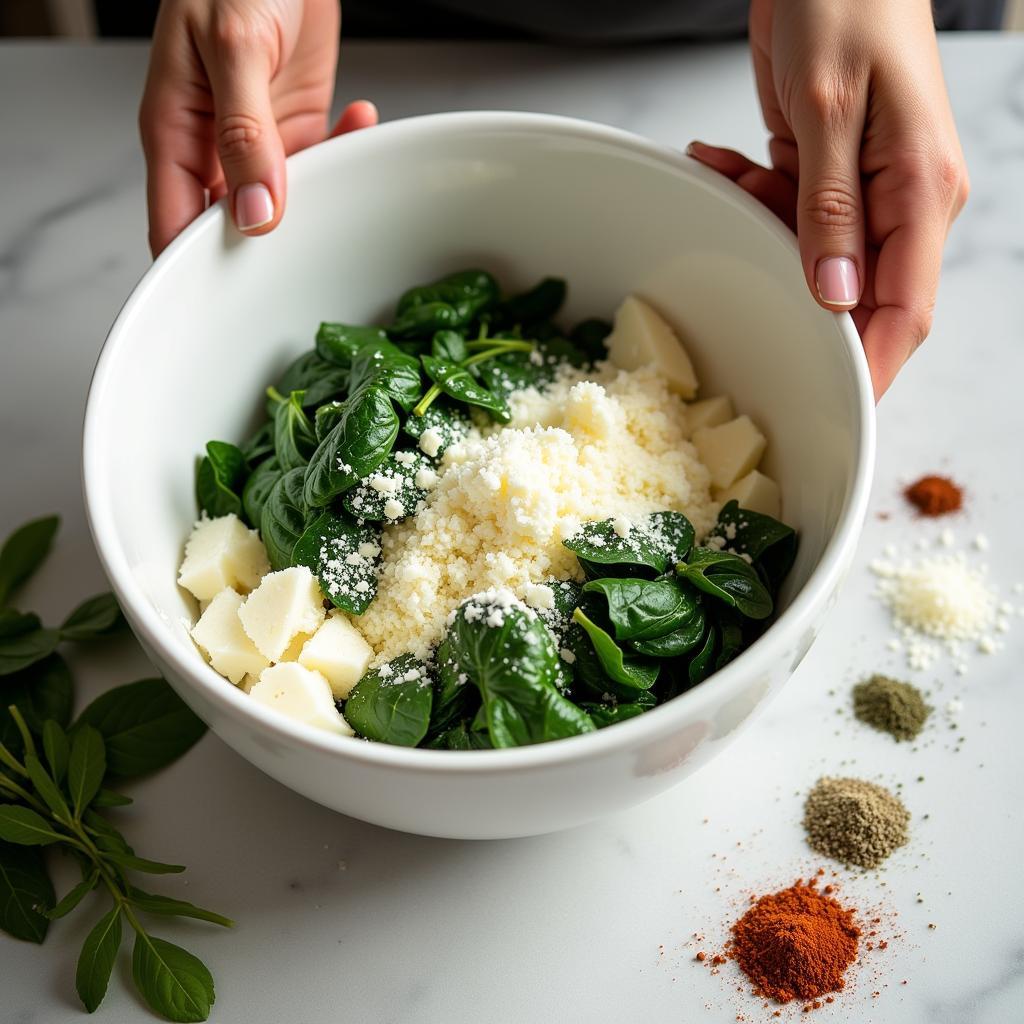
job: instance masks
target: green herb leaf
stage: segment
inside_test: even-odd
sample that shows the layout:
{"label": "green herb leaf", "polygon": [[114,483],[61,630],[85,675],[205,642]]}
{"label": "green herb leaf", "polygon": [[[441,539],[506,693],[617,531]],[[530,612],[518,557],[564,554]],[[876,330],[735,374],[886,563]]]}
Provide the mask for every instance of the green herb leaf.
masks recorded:
{"label": "green herb leaf", "polygon": [[280,476],[270,490],[261,511],[260,532],[272,568],[277,571],[287,568],[293,564],[292,555],[296,543],[306,526],[307,513],[303,490],[306,471],[301,468],[296,468]]}
{"label": "green herb leaf", "polygon": [[460,332],[452,330],[446,330],[436,332],[431,342],[431,354],[438,359],[456,363],[460,363],[469,358],[469,351],[466,344],[466,340]]}
{"label": "green herb leaf", "polygon": [[247,480],[242,493],[242,504],[247,521],[258,529],[261,525],[262,510],[274,486],[283,474],[276,458],[272,456],[259,464]]}
{"label": "green herb leaf", "polygon": [[95,845],[104,852],[111,852],[122,853],[131,855],[135,852],[119,831],[105,818],[91,808],[86,810],[82,817],[83,822],[92,835]]}
{"label": "green herb leaf", "polygon": [[688,557],[688,561],[679,563],[676,568],[678,574],[703,591],[735,608],[747,617],[754,619],[764,619],[771,615],[773,608],[772,597],[758,576],[754,567],[739,556],[708,548],[694,548]]}
{"label": "green herb leaf", "polygon": [[132,961],[133,979],[140,994],[153,1011],[177,1022],[199,1022],[207,1020],[215,997],[213,978],[204,964],[191,953],[167,941],[138,932],[134,945]]}
{"label": "green herb leaf", "polygon": [[275,455],[278,464],[284,472],[299,468],[304,469],[317,446],[317,441],[313,427],[303,409],[304,391],[292,391],[288,397],[277,404],[274,417],[274,433]]}
{"label": "green herb leaf", "polygon": [[125,628],[126,624],[116,599],[112,593],[107,592],[90,598],[83,602],[69,615],[60,628],[60,639],[67,641],[82,641],[109,636]]}
{"label": "green herb leaf", "polygon": [[58,819],[64,821],[70,821],[71,814],[67,804],[57,784],[43,766],[36,755],[32,753],[25,753],[24,758],[24,764],[36,793],[46,804]]}
{"label": "green herb leaf", "polygon": [[49,719],[44,722],[42,732],[43,747],[53,778],[58,784],[62,783],[67,771],[70,752],[70,743],[64,730],[56,721]]}
{"label": "green herb leaf", "polygon": [[55,831],[41,815],[27,807],[6,804],[0,806],[0,840],[23,846],[43,846],[58,842],[66,841],[67,837]]}
{"label": "green herb leaf", "polygon": [[729,501],[720,511],[717,524],[711,535],[724,538],[729,547],[738,552],[748,554],[761,573],[771,593],[777,592],[795,560],[797,548],[797,536],[792,528],[769,516],[740,508],[737,501]]}
{"label": "green herb leaf", "polygon": [[121,907],[119,903],[103,916],[86,938],[79,957],[76,972],[76,990],[84,1006],[89,1013],[95,1012],[105,996],[122,939]]}
{"label": "green herb leaf", "polygon": [[650,699],[642,700],[638,698],[636,701],[611,705],[607,704],[584,703],[580,706],[588,713],[597,728],[604,728],[637,716],[649,710],[657,704],[652,694],[644,694]]}
{"label": "green herb leaf", "polygon": [[13,593],[33,575],[48,554],[60,523],[59,516],[49,516],[27,522],[10,534],[0,549],[0,606],[5,605]]}
{"label": "green herb leaf", "polygon": [[62,726],[66,726],[70,719],[72,700],[72,678],[65,662],[58,653],[52,655],[22,671],[6,677],[3,683],[0,704],[0,742],[16,753],[21,751],[23,746],[20,734],[7,709],[8,705],[16,705],[33,734],[42,735],[46,719],[52,719]]}
{"label": "green herb leaf", "polygon": [[38,616],[33,613],[24,613],[12,608],[0,608],[0,646],[5,642],[38,630],[41,626],[41,622]]}
{"label": "green herb leaf", "polygon": [[314,421],[314,430],[318,445],[334,427],[340,419],[344,411],[346,402],[342,401],[332,401],[320,406],[316,409]]}
{"label": "green herb leaf", "polygon": [[617,641],[640,641],[656,639],[674,631],[694,615],[699,601],[696,590],[672,576],[662,577],[652,581],[640,578],[613,579],[609,578],[590,581],[583,588],[583,592],[599,594],[607,601],[607,613]]}
{"label": "green herb leaf", "polygon": [[122,867],[144,873],[155,874],[165,874],[180,873],[185,870],[185,866],[161,862],[139,857],[118,849],[106,851],[107,859]]}
{"label": "green herb leaf", "polygon": [[430,720],[433,695],[432,681],[426,667],[411,655],[407,654],[364,675],[352,690],[344,706],[345,718],[356,732],[367,739],[399,745],[414,747],[426,736]]}
{"label": "green herb leaf", "polygon": [[386,391],[371,385],[351,396],[337,424],[318,446],[305,472],[304,497],[306,505],[312,508],[320,508],[370,474],[387,458],[397,437],[399,426],[398,418]]}
{"label": "green herb leaf", "polygon": [[567,292],[566,282],[561,278],[545,278],[528,291],[504,300],[496,307],[494,319],[495,323],[504,326],[524,325],[552,319],[564,303]]}
{"label": "green herb leaf", "polygon": [[337,366],[347,369],[351,368],[354,355],[366,345],[378,345],[389,340],[384,330],[376,327],[350,325],[333,322],[322,322],[319,326],[316,337],[316,349],[321,358]]}
{"label": "green herb leaf", "polygon": [[434,655],[436,675],[429,728],[429,735],[436,736],[454,727],[460,720],[472,717],[481,705],[480,692],[469,682],[468,675],[460,668],[452,650],[450,640],[445,636]]}
{"label": "green herb leaf", "polygon": [[28,632],[0,638],[0,677],[18,673],[44,660],[54,652],[60,639],[60,633],[55,629],[37,628]]}
{"label": "green herb leaf", "polygon": [[15,938],[40,944],[46,936],[49,924],[48,916],[42,909],[53,905],[55,894],[41,851],[0,841],[0,929]]}
{"label": "green herb leaf", "polygon": [[231,919],[184,901],[161,895],[147,893],[135,887],[130,887],[128,891],[129,898],[134,905],[145,912],[158,915],[186,917],[205,921],[225,927],[232,927],[234,923]]}
{"label": "green herb leaf", "polygon": [[452,322],[439,324],[437,329],[469,325],[476,315],[496,302],[499,292],[497,282],[488,272],[477,269],[471,269],[450,274],[428,284],[410,288],[400,297],[396,310],[399,321],[412,315],[415,310],[440,304],[450,306],[453,310]]}
{"label": "green herb leaf", "polygon": [[471,599],[461,605],[448,632],[448,638],[454,658],[480,692],[483,700],[482,710],[492,744],[496,747],[508,747],[547,741],[591,731],[594,727],[588,716],[559,693],[556,687],[558,656],[550,634],[540,619],[530,617],[519,607],[499,608],[481,604],[479,599]]}
{"label": "green herb leaf", "polygon": [[420,359],[427,376],[451,398],[469,405],[482,408],[489,412],[500,422],[508,422],[510,415],[507,404],[502,397],[491,392],[473,377],[471,373],[461,365],[427,355],[423,355]]}
{"label": "green herb leaf", "polygon": [[100,788],[90,805],[95,808],[109,808],[129,805],[133,803],[133,799],[127,796],[105,788]]}
{"label": "green herb leaf", "polygon": [[50,910],[45,912],[47,919],[53,921],[65,916],[78,906],[87,894],[95,888],[99,880],[99,870],[93,870],[89,875],[77,884]]}
{"label": "green herb leaf", "polygon": [[205,725],[181,700],[163,679],[153,678],[118,687],[104,693],[84,710],[79,720],[96,728],[105,741],[107,768],[111,775],[119,777],[133,777],[150,773],[170,764],[194,745],[206,730]]}
{"label": "green herb leaf", "polygon": [[493,745],[486,731],[472,729],[468,723],[463,721],[445,731],[429,741],[426,745],[428,749],[455,750],[470,750],[493,749]]}
{"label": "green herb leaf", "polygon": [[[649,690],[657,680],[660,669],[660,662],[629,655],[618,646],[608,632],[587,616],[581,607],[573,612],[573,619],[585,631],[605,673],[611,681],[631,693]],[[615,690],[616,695],[621,695],[621,691]]]}
{"label": "green herb leaf", "polygon": [[318,578],[323,592],[335,606],[357,615],[362,614],[375,597],[381,553],[379,530],[373,526],[358,526],[343,515],[331,510],[326,510],[304,530],[294,546],[292,556],[294,564],[307,566]]}
{"label": "green herb leaf", "polygon": [[[275,386],[276,390],[282,395],[288,395],[294,391],[303,391],[302,401],[305,408],[313,408],[343,393],[349,383],[349,369],[332,364],[315,351],[308,351],[299,356],[287,369]],[[273,416],[275,403],[268,401],[268,415]]]}
{"label": "green herb leaf", "polygon": [[615,520],[611,519],[584,524],[582,529],[562,543],[576,554],[589,579],[594,579],[611,576],[653,576],[663,574],[671,565],[685,557],[693,544],[694,530],[688,519],[680,513],[671,511],[652,513],[641,522],[630,525],[623,537],[615,528]]}
{"label": "green herb leaf", "polygon": [[240,515],[242,510],[240,496],[248,471],[243,454],[235,445],[220,441],[209,441],[206,446],[207,454],[200,463],[196,480],[196,494],[199,508],[211,517],[217,517],[232,514]]}
{"label": "green herb leaf", "polygon": [[717,636],[715,628],[708,628],[704,642],[697,654],[690,661],[687,668],[687,674],[689,685],[694,686],[705,679],[714,671],[715,663],[715,654],[717,643]]}
{"label": "green herb leaf", "polygon": [[71,796],[76,818],[89,805],[99,789],[106,772],[107,765],[104,740],[100,732],[86,721],[82,720],[76,726],[73,734],[68,771],[68,790]]}

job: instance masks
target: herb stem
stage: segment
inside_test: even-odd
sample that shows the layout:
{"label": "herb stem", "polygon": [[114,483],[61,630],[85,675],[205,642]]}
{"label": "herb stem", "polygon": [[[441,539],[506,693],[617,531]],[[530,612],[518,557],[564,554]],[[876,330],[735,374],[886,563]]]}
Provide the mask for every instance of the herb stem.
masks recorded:
{"label": "herb stem", "polygon": [[4,789],[11,793],[16,795],[22,800],[39,813],[46,817],[54,817],[50,809],[46,806],[33,795],[7,776],[0,774],[0,789]]}
{"label": "herb stem", "polygon": [[428,390],[412,411],[415,416],[423,416],[429,407],[438,396],[442,393],[442,389],[439,384],[434,383]]}

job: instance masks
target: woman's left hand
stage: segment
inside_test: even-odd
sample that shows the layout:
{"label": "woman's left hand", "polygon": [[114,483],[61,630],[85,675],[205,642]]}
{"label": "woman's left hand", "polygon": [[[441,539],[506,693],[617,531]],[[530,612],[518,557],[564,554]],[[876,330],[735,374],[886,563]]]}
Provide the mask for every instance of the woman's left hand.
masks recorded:
{"label": "woman's left hand", "polygon": [[751,0],[750,37],[759,96],[770,139],[771,168],[760,166],[737,152],[694,142],[688,150],[693,157],[733,179],[796,230],[807,284],[817,301],[829,310],[850,310],[861,334],[877,400],[889,387],[900,368],[930,331],[945,237],[968,196],[968,177],[943,80],[929,0],[863,0],[845,5],[823,0]]}

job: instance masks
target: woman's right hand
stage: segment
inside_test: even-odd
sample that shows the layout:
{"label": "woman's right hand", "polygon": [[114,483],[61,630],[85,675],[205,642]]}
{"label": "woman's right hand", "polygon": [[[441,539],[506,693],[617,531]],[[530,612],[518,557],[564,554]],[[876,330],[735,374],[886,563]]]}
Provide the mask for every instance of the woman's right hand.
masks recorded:
{"label": "woman's right hand", "polygon": [[[162,0],[157,20],[146,85],[140,111],[140,129],[147,165],[147,197],[150,247],[155,256],[211,202],[226,195],[237,228],[250,236],[267,233],[279,223],[284,211],[286,188],[285,156],[325,139],[334,83],[341,16],[337,0]],[[348,104],[331,135],[377,124],[377,110],[368,100]]]}

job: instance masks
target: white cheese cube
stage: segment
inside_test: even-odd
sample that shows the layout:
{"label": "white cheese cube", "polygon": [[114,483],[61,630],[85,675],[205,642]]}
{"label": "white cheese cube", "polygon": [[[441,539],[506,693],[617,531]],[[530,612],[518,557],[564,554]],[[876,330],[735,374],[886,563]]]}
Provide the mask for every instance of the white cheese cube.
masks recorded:
{"label": "white cheese cube", "polygon": [[335,698],[344,700],[364,674],[373,655],[372,649],[358,630],[341,611],[336,609],[331,612],[323,624],[305,644],[298,659],[301,665],[319,672],[328,680]]}
{"label": "white cheese cube", "polygon": [[620,369],[634,370],[651,364],[663,375],[670,390],[689,400],[697,394],[698,382],[690,358],[672,328],[644,301],[631,295],[624,300],[615,314],[613,330],[606,340],[610,362]]}
{"label": "white cheese cube", "polygon": [[730,396],[722,395],[701,400],[686,406],[686,412],[687,426],[691,434],[701,428],[721,425],[734,417],[733,405]]}
{"label": "white cheese cube", "polygon": [[774,480],[756,470],[752,470],[725,490],[717,493],[715,498],[724,504],[732,500],[738,501],[740,507],[779,519],[781,514],[781,498],[779,486]]}
{"label": "white cheese cube", "polygon": [[330,686],[323,675],[294,662],[289,662],[271,666],[264,670],[250,692],[251,698],[294,719],[316,727],[342,735],[355,735],[353,731],[336,707]]}
{"label": "white cheese cube", "polygon": [[692,438],[700,460],[710,472],[712,484],[718,488],[728,488],[741,477],[756,467],[766,447],[766,439],[748,416],[743,415],[718,426],[701,428],[694,433]]}
{"label": "white cheese cube", "polygon": [[212,599],[191,632],[192,638],[205,653],[214,669],[237,685],[246,674],[258,675],[269,663],[252,642],[243,629],[238,613],[243,601],[242,596],[230,589],[225,589]]}
{"label": "white cheese cube", "polygon": [[227,587],[243,593],[255,587],[270,568],[264,547],[256,531],[248,530],[237,516],[230,514],[222,517],[200,520],[195,526],[186,544],[184,560],[180,568],[178,582],[200,601],[209,601]]}
{"label": "white cheese cube", "polygon": [[298,634],[314,633],[325,618],[323,599],[318,582],[307,566],[294,566],[265,576],[260,584],[247,598],[238,613],[244,630],[263,655],[271,662],[279,662]]}

